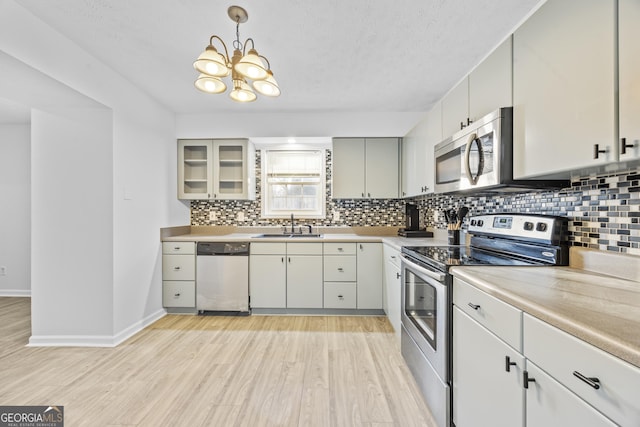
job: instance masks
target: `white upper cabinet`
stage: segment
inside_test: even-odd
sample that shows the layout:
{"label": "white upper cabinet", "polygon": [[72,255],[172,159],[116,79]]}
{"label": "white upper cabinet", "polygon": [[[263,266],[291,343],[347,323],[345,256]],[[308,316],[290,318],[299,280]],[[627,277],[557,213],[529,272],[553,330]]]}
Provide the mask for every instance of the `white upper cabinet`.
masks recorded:
{"label": "white upper cabinet", "polygon": [[332,198],[398,198],[399,184],[399,143],[398,138],[333,138]]}
{"label": "white upper cabinet", "polygon": [[402,197],[412,197],[423,194],[432,193],[434,186],[434,173],[433,169],[434,159],[434,146],[442,140],[442,114],[441,103],[437,103],[421,122],[420,122],[403,138],[402,145]]}
{"label": "white upper cabinet", "polygon": [[512,40],[510,36],[502,43],[466,77],[447,94],[442,100],[442,139],[449,137],[480,118],[502,107],[512,106]]}
{"label": "white upper cabinet", "polygon": [[213,161],[212,140],[178,140],[178,198],[185,200],[209,199],[213,193],[212,165]]}
{"label": "white upper cabinet", "polygon": [[514,161],[514,179],[549,175],[568,176],[569,172],[616,161],[615,128],[615,2],[598,0],[549,0],[515,31],[513,38]]}
{"label": "white upper cabinet", "polygon": [[619,133],[620,139],[619,144],[620,160],[640,159],[640,31],[640,2],[636,0],[619,0],[619,123]]}
{"label": "white upper cabinet", "polygon": [[500,108],[513,105],[512,98],[512,37],[509,37],[501,44],[482,62],[469,74],[469,116],[471,121],[475,121]]}
{"label": "white upper cabinet", "polygon": [[442,130],[445,138],[449,137],[469,124],[470,120],[469,113],[469,78],[467,76],[450,91],[442,100]]}
{"label": "white upper cabinet", "polygon": [[255,199],[255,150],[252,144],[246,139],[215,140],[208,139],[196,140],[178,140],[178,198],[186,200],[235,199]]}

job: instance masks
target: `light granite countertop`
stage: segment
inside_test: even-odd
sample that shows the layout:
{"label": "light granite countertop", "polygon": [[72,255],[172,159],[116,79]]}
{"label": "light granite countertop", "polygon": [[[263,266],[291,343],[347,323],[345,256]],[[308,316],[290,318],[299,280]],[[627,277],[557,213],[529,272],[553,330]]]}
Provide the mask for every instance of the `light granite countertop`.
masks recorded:
{"label": "light granite countertop", "polygon": [[161,229],[161,241],[170,241],[218,242],[223,241],[260,242],[286,242],[290,243],[299,242],[380,242],[390,245],[399,251],[402,246],[435,246],[447,244],[446,230],[435,230],[433,238],[408,238],[395,235],[398,229],[397,227],[322,227],[318,229],[314,228],[314,232],[320,232],[322,237],[256,237],[261,234],[268,233],[278,233],[282,231],[281,227],[209,227],[186,226]]}
{"label": "light granite countertop", "polygon": [[[550,324],[640,368],[640,277],[620,278],[575,267],[525,267],[467,266],[451,268],[453,275],[533,316]],[[610,265],[611,271],[616,271],[614,265]]]}

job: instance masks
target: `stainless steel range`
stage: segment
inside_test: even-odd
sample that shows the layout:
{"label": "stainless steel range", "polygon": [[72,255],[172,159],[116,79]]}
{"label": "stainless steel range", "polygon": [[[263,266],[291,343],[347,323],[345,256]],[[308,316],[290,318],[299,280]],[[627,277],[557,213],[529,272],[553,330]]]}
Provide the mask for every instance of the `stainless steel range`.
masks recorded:
{"label": "stainless steel range", "polygon": [[449,273],[450,267],[469,265],[515,265],[524,266],[555,265],[568,265],[567,218],[550,216],[513,214],[494,214],[471,217],[468,230],[472,237],[469,246],[402,247],[402,319],[401,343],[402,353],[420,388],[439,426],[451,426],[452,343],[452,277]]}

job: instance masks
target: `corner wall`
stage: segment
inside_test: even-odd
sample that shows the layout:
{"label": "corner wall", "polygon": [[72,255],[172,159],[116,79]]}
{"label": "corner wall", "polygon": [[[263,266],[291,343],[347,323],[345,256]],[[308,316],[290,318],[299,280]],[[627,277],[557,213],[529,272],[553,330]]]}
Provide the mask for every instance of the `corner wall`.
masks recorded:
{"label": "corner wall", "polygon": [[0,296],[27,296],[31,295],[30,228],[31,197],[30,156],[31,149],[30,136],[30,128],[29,124],[19,125],[0,125],[0,267],[6,267],[5,276],[0,271]]}

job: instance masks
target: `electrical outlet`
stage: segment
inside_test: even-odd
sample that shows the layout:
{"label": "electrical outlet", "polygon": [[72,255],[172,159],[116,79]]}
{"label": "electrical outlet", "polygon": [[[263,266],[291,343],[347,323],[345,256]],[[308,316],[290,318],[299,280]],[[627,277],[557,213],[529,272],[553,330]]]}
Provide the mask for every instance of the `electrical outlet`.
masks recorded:
{"label": "electrical outlet", "polygon": [[6,276],[7,272],[7,267],[5,266],[0,266],[0,276]]}
{"label": "electrical outlet", "polygon": [[245,220],[245,215],[243,211],[241,211],[237,213],[237,221],[240,222],[241,222]]}
{"label": "electrical outlet", "polygon": [[217,220],[217,216],[215,211],[211,211],[209,215],[210,222],[211,221],[215,221]]}
{"label": "electrical outlet", "polygon": [[336,210],[336,211],[333,212],[333,221],[337,221],[336,222],[340,220],[340,212]]}
{"label": "electrical outlet", "polygon": [[433,219],[434,223],[438,224],[439,222],[439,212],[437,210],[433,210]]}

